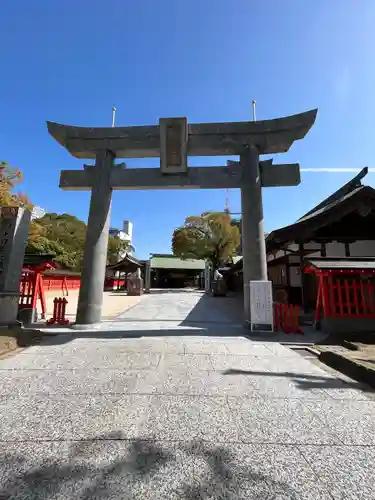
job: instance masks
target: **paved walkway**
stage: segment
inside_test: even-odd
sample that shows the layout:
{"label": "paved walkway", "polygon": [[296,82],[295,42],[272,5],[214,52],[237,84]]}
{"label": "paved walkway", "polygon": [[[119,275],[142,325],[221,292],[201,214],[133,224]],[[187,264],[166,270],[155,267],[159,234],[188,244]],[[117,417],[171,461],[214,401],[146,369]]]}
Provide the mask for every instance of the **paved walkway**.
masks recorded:
{"label": "paved walkway", "polygon": [[277,343],[250,341],[240,337],[241,331],[220,312],[219,302],[192,291],[150,295],[116,321],[107,324],[108,329],[89,334],[85,332],[48,338],[43,345],[29,348],[16,356],[0,361],[0,499],[191,499],[256,500],[287,499],[373,499],[375,478],[375,403],[372,395],[353,382],[345,382],[308,359]]}

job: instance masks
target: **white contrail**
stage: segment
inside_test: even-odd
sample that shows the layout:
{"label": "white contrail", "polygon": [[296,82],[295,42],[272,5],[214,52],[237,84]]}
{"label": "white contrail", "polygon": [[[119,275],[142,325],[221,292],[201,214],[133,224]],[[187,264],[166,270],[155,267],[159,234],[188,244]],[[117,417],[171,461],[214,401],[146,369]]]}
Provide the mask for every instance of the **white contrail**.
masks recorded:
{"label": "white contrail", "polygon": [[[307,172],[328,173],[343,173],[348,172],[357,173],[362,169],[358,168],[301,168],[300,171],[303,172]],[[375,173],[375,168],[369,168],[368,171],[370,173]]]}

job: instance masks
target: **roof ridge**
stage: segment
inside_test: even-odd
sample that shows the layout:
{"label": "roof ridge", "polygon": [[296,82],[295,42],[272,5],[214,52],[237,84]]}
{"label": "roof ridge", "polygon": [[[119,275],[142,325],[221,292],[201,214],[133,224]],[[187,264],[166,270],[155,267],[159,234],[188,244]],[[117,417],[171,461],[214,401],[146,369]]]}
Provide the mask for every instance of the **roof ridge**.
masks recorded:
{"label": "roof ridge", "polygon": [[328,206],[342,198],[359,187],[363,186],[361,181],[368,173],[368,167],[364,167],[361,171],[348,182],[313,208],[296,221],[299,222],[321,209]]}

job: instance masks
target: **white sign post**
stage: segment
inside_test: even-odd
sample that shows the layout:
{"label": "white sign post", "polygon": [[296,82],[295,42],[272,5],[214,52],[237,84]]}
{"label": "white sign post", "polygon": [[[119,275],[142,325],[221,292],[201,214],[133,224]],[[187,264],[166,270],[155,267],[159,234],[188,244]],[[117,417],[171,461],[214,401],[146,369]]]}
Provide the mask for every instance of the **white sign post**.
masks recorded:
{"label": "white sign post", "polygon": [[274,332],[273,306],[272,281],[250,281],[250,311],[251,315],[250,328],[251,331],[258,330],[269,331]]}

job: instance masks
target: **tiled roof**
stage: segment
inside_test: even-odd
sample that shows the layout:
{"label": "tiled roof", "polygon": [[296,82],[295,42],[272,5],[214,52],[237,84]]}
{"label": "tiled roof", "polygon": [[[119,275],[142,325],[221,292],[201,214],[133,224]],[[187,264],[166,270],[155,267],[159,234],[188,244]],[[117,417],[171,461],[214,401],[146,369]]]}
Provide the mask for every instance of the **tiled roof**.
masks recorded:
{"label": "tiled roof", "polygon": [[328,217],[338,219],[340,218],[364,199],[370,200],[371,204],[375,204],[375,191],[372,187],[362,185],[361,180],[367,173],[368,169],[366,167],[348,183],[338,190],[293,224],[284,227],[271,232],[266,239],[268,245],[273,243],[284,242],[291,240],[302,231],[307,229],[312,231],[316,230],[328,223]]}
{"label": "tiled roof", "polygon": [[205,270],[205,260],[185,259],[181,259],[177,257],[173,256],[152,256],[151,261],[151,268],[158,269],[169,269],[192,270]]}
{"label": "tiled roof", "polygon": [[375,269],[375,258],[371,257],[363,258],[352,257],[354,258],[316,258],[306,261],[309,263],[306,265],[310,265],[318,269],[337,269],[341,270],[348,269]]}

